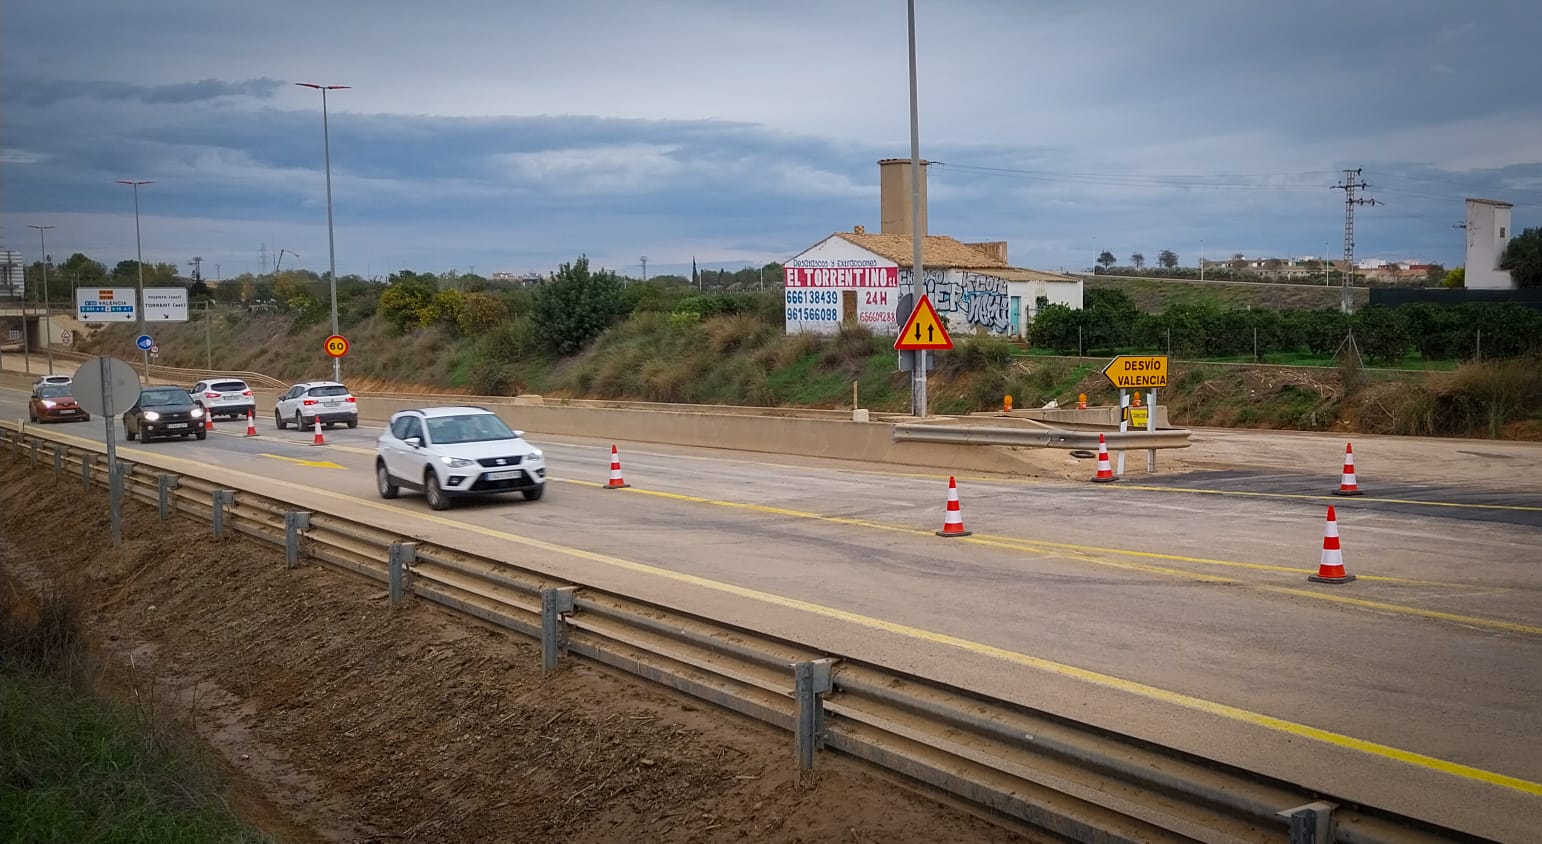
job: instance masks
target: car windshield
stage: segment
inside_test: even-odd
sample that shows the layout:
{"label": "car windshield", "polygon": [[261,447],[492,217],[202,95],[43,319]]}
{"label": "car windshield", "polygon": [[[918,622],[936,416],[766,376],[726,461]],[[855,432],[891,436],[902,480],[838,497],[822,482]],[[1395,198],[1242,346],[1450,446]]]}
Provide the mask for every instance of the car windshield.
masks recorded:
{"label": "car windshield", "polygon": [[42,385],[37,390],[37,396],[40,398],[54,398],[67,397],[71,396],[71,387],[67,385]]}
{"label": "car windshield", "polygon": [[329,385],[311,388],[307,391],[310,396],[321,397],[338,397],[347,395],[348,391],[346,387],[339,385]]}
{"label": "car windshield", "polygon": [[478,413],[452,416],[432,417],[425,420],[430,440],[433,444],[452,444],[511,439],[515,438],[513,431],[496,415],[489,413]]}
{"label": "car windshield", "polygon": [[216,391],[227,392],[240,392],[248,389],[247,385],[241,381],[232,380],[215,382],[211,384],[211,389]]}
{"label": "car windshield", "polygon": [[142,391],[140,401],[141,406],[155,406],[188,405],[193,403],[187,392],[177,388],[157,388]]}

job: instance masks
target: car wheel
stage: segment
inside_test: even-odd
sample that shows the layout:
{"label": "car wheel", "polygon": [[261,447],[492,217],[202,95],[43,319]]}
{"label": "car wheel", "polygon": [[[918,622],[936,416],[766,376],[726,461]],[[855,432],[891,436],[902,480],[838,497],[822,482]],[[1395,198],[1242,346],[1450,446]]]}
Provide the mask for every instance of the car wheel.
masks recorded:
{"label": "car wheel", "polygon": [[138,434],[125,423],[124,429],[125,431],[125,436],[128,441],[135,441]]}
{"label": "car wheel", "polygon": [[276,407],[275,407],[274,416],[276,426],[279,430],[283,430],[287,428],[287,422]]}
{"label": "car wheel", "polygon": [[545,486],[546,485],[542,484],[535,487],[523,490],[522,494],[526,501],[531,501],[540,500],[544,494]]}
{"label": "car wheel", "polygon": [[35,414],[29,408],[28,418],[30,422],[36,424],[38,420]]}
{"label": "car wheel", "polygon": [[394,499],[398,497],[400,490],[392,481],[388,469],[383,461],[377,459],[376,468],[377,489],[381,498],[386,499]]}
{"label": "car wheel", "polygon": [[202,441],[207,439],[207,431],[203,430],[199,430],[195,435],[197,440]]}
{"label": "car wheel", "polygon": [[426,475],[425,486],[425,494],[431,508],[437,511],[448,510],[452,505],[452,498],[443,492],[435,472],[429,470]]}
{"label": "car wheel", "polygon": [[294,423],[296,428],[303,431],[305,428],[303,417],[300,411],[296,409],[294,416]]}
{"label": "car wheel", "polygon": [[357,418],[348,421],[346,424],[349,429],[356,429],[359,423]]}

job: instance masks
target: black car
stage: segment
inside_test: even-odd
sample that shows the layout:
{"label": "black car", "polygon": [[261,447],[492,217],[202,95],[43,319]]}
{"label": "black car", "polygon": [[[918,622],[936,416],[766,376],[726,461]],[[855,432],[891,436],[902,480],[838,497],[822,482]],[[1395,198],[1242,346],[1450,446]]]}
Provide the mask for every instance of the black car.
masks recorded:
{"label": "black car", "polygon": [[154,437],[195,436],[200,440],[206,439],[205,411],[195,403],[186,390],[173,386],[143,388],[137,401],[123,416],[126,439],[132,441],[141,436],[147,442]]}

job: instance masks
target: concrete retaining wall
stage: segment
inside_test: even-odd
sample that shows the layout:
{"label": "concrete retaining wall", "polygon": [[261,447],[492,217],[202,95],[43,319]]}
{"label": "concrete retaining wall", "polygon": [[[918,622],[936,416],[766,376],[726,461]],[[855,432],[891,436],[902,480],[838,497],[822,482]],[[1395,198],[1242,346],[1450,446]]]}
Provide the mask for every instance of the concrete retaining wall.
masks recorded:
{"label": "concrete retaining wall", "polygon": [[[623,442],[643,442],[777,454],[865,461],[913,467],[945,467],[953,471],[1008,472],[1042,472],[1043,460],[1032,461],[1029,453],[1043,450],[933,443],[892,442],[893,425],[886,422],[857,422],[835,419],[815,419],[677,410],[648,410],[523,404],[510,399],[499,404],[482,400],[480,404],[495,412],[511,426],[535,435],[568,436]],[[361,420],[382,424],[396,411],[444,401],[363,396],[359,398]],[[259,417],[269,426],[278,391],[257,388],[254,392]],[[0,372],[0,384],[17,389],[29,389],[38,376]]]}

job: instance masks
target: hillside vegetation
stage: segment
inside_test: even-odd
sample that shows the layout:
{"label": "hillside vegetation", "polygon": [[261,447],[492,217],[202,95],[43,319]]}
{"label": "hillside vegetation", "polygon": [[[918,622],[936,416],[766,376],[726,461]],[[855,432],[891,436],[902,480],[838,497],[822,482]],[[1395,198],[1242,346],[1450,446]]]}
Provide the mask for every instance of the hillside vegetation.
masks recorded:
{"label": "hillside vegetation", "polygon": [[[1034,348],[989,337],[958,337],[956,350],[939,353],[929,388],[932,411],[949,414],[996,409],[1008,393],[1019,408],[1073,403],[1082,392],[1095,404],[1117,400],[1099,370],[1113,352],[1171,342],[1176,348],[1171,387],[1160,396],[1176,425],[1216,425],[1542,439],[1542,383],[1535,357],[1542,348],[1542,319],[1503,308],[1482,312],[1483,320],[1499,320],[1485,349],[1505,335],[1506,360],[1473,360],[1465,351],[1475,316],[1437,310],[1366,308],[1350,318],[1329,310],[1259,313],[1181,294],[1158,309],[1142,308],[1122,292],[1091,289],[1083,312],[1050,311],[1034,329]],[[849,408],[855,383],[861,406],[880,412],[905,412],[909,405],[908,374],[897,371],[891,340],[856,326],[827,337],[784,334],[780,291],[704,292],[674,280],[628,284],[579,260],[536,288],[446,287],[432,276],[396,274],[389,285],[340,285],[340,323],[353,348],[343,364],[344,379],[356,390],[426,391],[762,406]],[[156,327],[161,364],[195,368],[215,369],[260,371],[288,381],[331,376],[321,342],[330,332],[320,283],[294,306],[265,311],[224,305],[187,323]],[[85,348],[135,358],[131,326],[104,329]],[[1258,356],[1311,360],[1323,365],[1302,367],[1249,365],[1253,330],[1262,326],[1271,345]],[[1367,359],[1426,371],[1367,370]]]}

